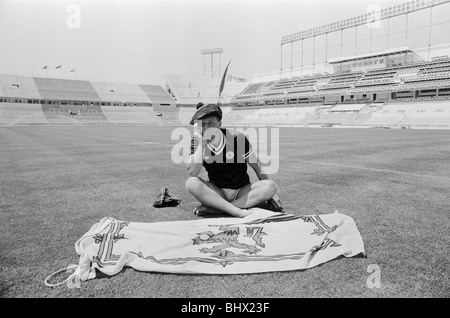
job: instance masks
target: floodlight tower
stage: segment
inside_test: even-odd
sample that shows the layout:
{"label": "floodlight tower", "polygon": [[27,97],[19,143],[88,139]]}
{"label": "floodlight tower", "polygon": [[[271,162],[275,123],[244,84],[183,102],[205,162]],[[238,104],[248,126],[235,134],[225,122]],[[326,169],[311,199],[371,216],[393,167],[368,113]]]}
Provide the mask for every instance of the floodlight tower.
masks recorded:
{"label": "floodlight tower", "polygon": [[222,76],[221,75],[221,54],[224,50],[221,48],[216,48],[212,49],[203,49],[202,48],[201,53],[204,57],[204,76],[206,76],[207,70],[208,69],[210,69],[211,73],[211,78],[218,77]]}

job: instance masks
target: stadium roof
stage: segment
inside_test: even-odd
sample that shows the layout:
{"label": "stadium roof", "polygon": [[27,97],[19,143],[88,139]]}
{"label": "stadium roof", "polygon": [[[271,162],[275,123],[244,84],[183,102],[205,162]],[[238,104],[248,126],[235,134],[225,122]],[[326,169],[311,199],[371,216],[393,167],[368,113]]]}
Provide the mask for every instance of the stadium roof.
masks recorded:
{"label": "stadium roof", "polygon": [[327,60],[329,64],[333,64],[346,62],[363,59],[376,57],[381,56],[386,56],[396,54],[413,52],[409,49],[410,48],[406,46],[404,47],[389,49],[387,49],[383,51],[379,51],[374,53],[369,53],[347,57],[341,57]]}

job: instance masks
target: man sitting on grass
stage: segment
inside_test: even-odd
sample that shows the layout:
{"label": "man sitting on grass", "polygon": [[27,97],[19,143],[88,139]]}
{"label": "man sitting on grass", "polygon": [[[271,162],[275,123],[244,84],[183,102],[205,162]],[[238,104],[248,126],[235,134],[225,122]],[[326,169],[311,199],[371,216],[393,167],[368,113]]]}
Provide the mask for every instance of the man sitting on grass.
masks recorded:
{"label": "man sitting on grass", "polygon": [[[266,203],[273,211],[282,211],[281,204],[277,194],[277,185],[262,172],[260,162],[250,143],[244,134],[227,129],[221,128],[222,112],[219,106],[211,104],[204,105],[198,104],[197,109],[190,122],[194,127],[194,136],[191,141],[191,154],[186,167],[190,176],[186,182],[186,189],[202,204],[195,211],[196,215],[225,213],[237,217],[244,217],[252,213],[247,209]],[[251,183],[247,170],[247,164],[253,169],[259,181]],[[201,179],[198,175],[203,166],[207,170],[209,180]]]}

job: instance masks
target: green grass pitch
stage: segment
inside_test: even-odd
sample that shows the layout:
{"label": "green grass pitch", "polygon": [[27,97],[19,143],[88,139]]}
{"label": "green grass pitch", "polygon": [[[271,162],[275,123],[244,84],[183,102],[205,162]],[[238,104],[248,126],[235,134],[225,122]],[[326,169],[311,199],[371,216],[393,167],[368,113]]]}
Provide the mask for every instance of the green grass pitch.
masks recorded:
{"label": "green grass pitch", "polygon": [[[55,126],[0,126],[0,296],[4,298],[79,297],[296,297],[450,297],[448,272],[450,237],[450,130],[412,130],[280,128],[279,172],[271,176],[279,185],[279,194],[286,212],[296,214],[323,214],[338,211],[354,218],[365,243],[367,258],[338,259],[308,270],[244,275],[179,275],[139,272],[128,267],[116,276],[98,278],[82,283],[80,289],[69,289],[62,285],[53,289],[44,285],[45,277],[57,270],[79,261],[73,245],[94,223],[107,216],[127,221],[149,222],[196,219],[192,212],[198,203],[183,189],[187,175],[184,165],[176,165],[171,161],[170,152],[175,142],[170,137],[174,127],[161,127],[121,125]],[[178,207],[157,209],[151,205],[163,185],[173,195],[183,199]],[[372,263],[380,267],[380,287],[368,288],[367,281],[370,275],[367,269]]]}

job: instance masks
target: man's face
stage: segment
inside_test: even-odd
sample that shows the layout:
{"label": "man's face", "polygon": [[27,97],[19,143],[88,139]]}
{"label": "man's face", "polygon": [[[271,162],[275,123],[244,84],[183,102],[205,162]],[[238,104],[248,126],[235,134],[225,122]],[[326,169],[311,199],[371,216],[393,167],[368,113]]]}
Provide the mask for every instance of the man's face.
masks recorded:
{"label": "man's face", "polygon": [[215,135],[220,132],[216,130],[218,130],[221,126],[221,122],[218,118],[214,116],[210,116],[197,121],[198,125],[199,132],[204,136],[204,138],[210,141],[214,140],[214,135]]}

